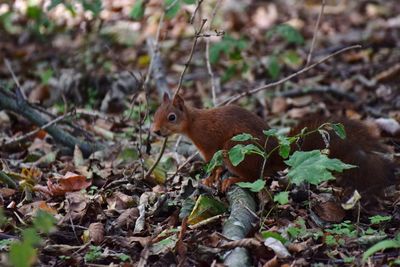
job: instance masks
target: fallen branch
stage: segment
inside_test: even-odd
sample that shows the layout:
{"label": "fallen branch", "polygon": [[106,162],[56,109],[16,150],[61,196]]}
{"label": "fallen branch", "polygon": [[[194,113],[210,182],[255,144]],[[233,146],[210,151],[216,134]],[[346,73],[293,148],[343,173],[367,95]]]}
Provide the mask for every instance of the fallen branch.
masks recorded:
{"label": "fallen branch", "polygon": [[[42,127],[49,123],[39,112],[34,109],[24,100],[16,97],[11,94],[6,92],[4,89],[0,88],[0,108],[12,111],[23,116],[36,125]],[[87,157],[95,151],[100,150],[104,148],[102,144],[96,143],[92,143],[86,142],[77,138],[65,131],[57,127],[53,124],[54,125],[47,126],[46,130],[54,139],[57,142],[68,147],[73,150],[76,144],[80,148],[84,156]]]}
{"label": "fallen branch", "polygon": [[13,139],[8,141],[3,144],[2,143],[2,147],[10,147],[16,144],[26,140],[30,138],[36,134],[41,130],[44,130],[62,120],[66,118],[67,117],[72,115],[72,113],[68,113],[54,119],[50,121],[44,125],[28,133]]}
{"label": "fallen branch", "polygon": [[[253,224],[257,218],[253,215],[256,209],[256,203],[252,195],[248,191],[233,184],[227,193],[227,198],[230,204],[231,213],[223,227],[223,235],[232,240],[240,240],[244,239],[253,227]],[[248,250],[242,247],[236,247],[227,253],[224,257],[224,264],[227,266],[252,266],[250,256]]]}
{"label": "fallen branch", "polygon": [[352,46],[346,47],[329,55],[324,57],[315,63],[311,65],[307,66],[296,72],[275,82],[270,83],[256,88],[249,91],[243,92],[229,98],[217,105],[220,106],[230,104],[246,96],[251,95],[263,90],[280,85],[292,79],[293,78],[298,76],[304,73],[317,66],[331,58],[352,49],[361,48],[361,45],[354,45]]}
{"label": "fallen branch", "polygon": [[329,94],[333,96],[338,98],[342,98],[352,102],[356,102],[358,98],[354,95],[345,91],[329,87],[324,87],[322,86],[320,87],[308,89],[304,89],[298,88],[282,92],[278,92],[274,93],[274,96],[287,97],[298,97],[307,95],[312,94],[323,94],[321,95]]}

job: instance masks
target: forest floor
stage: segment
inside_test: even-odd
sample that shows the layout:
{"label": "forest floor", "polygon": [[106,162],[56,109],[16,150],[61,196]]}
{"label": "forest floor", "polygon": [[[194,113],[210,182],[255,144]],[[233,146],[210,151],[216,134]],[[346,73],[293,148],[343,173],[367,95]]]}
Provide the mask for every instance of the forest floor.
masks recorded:
{"label": "forest floor", "polygon": [[[166,88],[172,93],[182,80],[181,94],[190,105],[209,108],[244,93],[235,103],[261,116],[272,127],[287,131],[299,120],[317,112],[329,116],[334,115],[363,121],[373,128],[390,151],[387,156],[400,163],[400,5],[398,0],[373,1],[327,0],[321,13],[321,0],[252,1],[216,0],[208,1],[142,1],[45,1],[2,1],[0,8],[0,213],[0,265],[25,266],[106,266],[114,263],[123,266],[223,266],[225,253],[236,247],[248,248],[250,263],[255,266],[400,266],[400,190],[393,185],[371,206],[362,206],[356,201],[345,211],[337,197],[345,191],[333,182],[305,188],[288,185],[283,174],[268,180],[254,197],[258,205],[253,215],[257,219],[247,237],[236,244],[221,233],[230,212],[225,194],[199,185],[204,175],[204,163],[189,140],[174,135],[169,138],[159,164],[150,172],[163,145],[163,139],[149,132],[153,116]],[[257,92],[251,90],[287,77],[330,55],[329,59],[286,81]],[[361,45],[336,55],[331,54],[354,45]],[[149,76],[150,62],[158,68]],[[279,244],[275,246],[266,241],[274,238]],[[161,58],[161,62],[153,62],[155,57]]]}

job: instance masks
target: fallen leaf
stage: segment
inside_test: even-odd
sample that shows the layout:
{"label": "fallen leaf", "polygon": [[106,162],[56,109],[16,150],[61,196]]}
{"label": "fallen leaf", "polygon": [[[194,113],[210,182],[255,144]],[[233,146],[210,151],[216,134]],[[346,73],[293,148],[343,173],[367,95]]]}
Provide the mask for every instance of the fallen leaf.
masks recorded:
{"label": "fallen leaf", "polygon": [[77,191],[88,188],[92,183],[92,181],[87,179],[86,178],[85,176],[77,174],[71,172],[67,172],[62,178],[58,180],[58,183],[54,183],[50,180],[47,181],[47,185],[52,196],[62,196],[69,192]]}
{"label": "fallen leaf", "polygon": [[139,216],[139,212],[138,208],[131,208],[126,210],[122,213],[120,215],[113,223],[113,227],[114,226],[118,228],[124,228],[122,227],[130,228],[130,225],[134,223]]}
{"label": "fallen leaf", "polygon": [[16,190],[9,188],[0,188],[0,194],[1,198],[8,198],[12,196],[16,193]]}
{"label": "fallen leaf", "polygon": [[102,223],[98,222],[96,223],[92,223],[90,224],[88,229],[89,233],[89,237],[92,242],[97,245],[104,241],[104,226]]}
{"label": "fallen leaf", "polygon": [[375,121],[379,128],[387,133],[388,133],[393,136],[400,134],[400,123],[395,120],[391,118],[378,118],[380,119],[376,119]]}
{"label": "fallen leaf", "polygon": [[76,192],[74,192],[66,193],[65,208],[66,214],[63,220],[64,221],[68,221],[70,220],[75,221],[80,219],[86,214],[86,210],[88,206],[89,200],[88,196],[80,191]]}
{"label": "fallen leaf", "polygon": [[270,248],[274,251],[278,258],[286,258],[290,256],[291,255],[284,245],[278,240],[274,238],[270,237],[264,241],[264,245]]}
{"label": "fallen leaf", "polygon": [[337,203],[333,201],[326,201],[315,206],[315,211],[319,217],[325,221],[330,222],[338,223],[342,221],[345,216],[345,212],[341,206]]}
{"label": "fallen leaf", "polygon": [[23,205],[18,209],[19,212],[25,216],[26,216],[30,217],[35,215],[39,209],[40,210],[45,211],[49,213],[54,215],[57,214],[57,210],[49,206],[48,205],[45,201],[38,201]]}
{"label": "fallen leaf", "polygon": [[112,194],[111,197],[107,198],[106,200],[108,205],[108,209],[113,210],[124,210],[130,207],[132,207],[132,205],[134,202],[134,200],[132,196],[129,196],[121,192],[117,191]]}

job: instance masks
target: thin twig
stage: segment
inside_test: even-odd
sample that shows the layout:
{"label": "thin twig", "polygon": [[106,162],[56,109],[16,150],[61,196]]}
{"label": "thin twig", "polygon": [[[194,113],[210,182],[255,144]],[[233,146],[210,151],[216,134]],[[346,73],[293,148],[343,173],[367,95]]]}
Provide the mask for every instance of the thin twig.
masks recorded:
{"label": "thin twig", "polygon": [[282,84],[289,80],[302,74],[317,66],[331,58],[336,56],[349,50],[350,50],[363,47],[360,45],[353,45],[344,48],[325,57],[313,64],[305,67],[298,71],[275,82],[269,83],[256,88],[249,91],[243,92],[235,96],[233,96],[222,102],[217,105],[219,106],[229,104],[230,104],[244,97],[245,96],[251,95],[263,90]]}
{"label": "thin twig", "polygon": [[[216,83],[214,74],[210,61],[210,56],[209,58],[210,50],[209,52],[210,46],[210,40],[208,37],[206,40],[206,49],[205,54],[207,69],[211,79],[211,84],[212,98],[213,104],[215,107],[216,103]],[[221,1],[222,0],[218,0],[215,5],[209,22],[208,27],[208,31],[211,31],[212,24],[219,6]]]}
{"label": "thin twig", "polygon": [[311,59],[314,48],[318,33],[319,29],[320,22],[323,14],[324,13],[325,1],[326,0],[320,0],[322,1],[321,6],[320,12],[318,16],[314,31],[313,36],[313,37],[311,45],[310,50],[307,57],[306,66],[308,66],[311,61]]}
{"label": "thin twig", "polygon": [[156,160],[148,171],[145,175],[146,178],[150,176],[160,161],[165,150],[168,139],[168,137],[165,137],[160,151],[158,156]]}
{"label": "thin twig", "polygon": [[198,151],[194,153],[185,160],[177,169],[174,173],[174,174],[167,178],[167,181],[169,181],[173,179],[189,162],[196,156],[199,154],[199,151]]}
{"label": "thin twig", "polygon": [[17,92],[17,100],[19,99],[18,96],[21,97],[22,97],[23,100],[26,100],[26,97],[21,88],[22,88],[14,72],[8,59],[4,58],[4,62],[14,81],[17,86],[16,90]]}
{"label": "thin twig", "polygon": [[198,0],[196,7],[190,19],[190,24],[193,24],[194,22],[195,17],[197,13],[197,12],[199,9],[203,1],[204,0]]}
{"label": "thin twig", "polygon": [[199,35],[201,33],[204,26],[207,21],[207,19],[203,19],[200,27],[198,31],[195,32],[195,38],[189,55],[184,68],[181,74],[179,81],[178,86],[174,94],[173,99],[178,94],[182,86],[183,80],[183,78],[185,74],[192,59],[194,52],[196,46],[198,41]]}
{"label": "thin twig", "polygon": [[11,140],[1,145],[4,146],[11,146],[17,143],[19,143],[27,139],[28,139],[38,133],[39,131],[44,130],[52,125],[53,125],[69,116],[73,115],[73,112],[69,112],[52,120],[40,127],[17,138]]}
{"label": "thin twig", "polygon": [[12,77],[14,81],[17,86],[17,87],[21,88],[21,86],[15,74],[12,69],[11,65],[8,59],[4,58],[4,62],[8,70],[12,76]]}

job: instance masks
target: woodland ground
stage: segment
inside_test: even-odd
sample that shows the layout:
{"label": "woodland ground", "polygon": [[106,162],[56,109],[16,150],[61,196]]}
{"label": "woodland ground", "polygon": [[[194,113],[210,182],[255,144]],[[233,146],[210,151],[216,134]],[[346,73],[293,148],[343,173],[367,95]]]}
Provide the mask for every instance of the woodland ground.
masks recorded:
{"label": "woodland ground", "polygon": [[[287,82],[241,98],[236,103],[260,115],[273,127],[284,129],[295,125],[296,121],[316,112],[362,120],[378,126],[382,141],[390,147],[392,156],[399,162],[400,142],[400,6],[399,0],[381,1],[327,0],[321,16],[321,2],[316,0],[250,1],[164,1],[83,1],[18,1],[0,2],[0,142],[0,202],[2,209],[0,228],[0,263],[18,266],[105,266],[112,263],[124,266],[222,266],[225,252],[237,246],[248,248],[251,264],[255,266],[362,266],[400,265],[400,205],[400,191],[392,186],[374,207],[358,211],[358,205],[347,211],[325,202],[342,191],[332,183],[310,188],[309,193],[269,180],[264,191],[254,195],[259,203],[255,213],[257,219],[253,229],[241,243],[229,243],[221,233],[229,212],[225,194],[220,193],[196,206],[207,210],[194,210],[191,215],[192,223],[189,227],[181,219],[189,215],[203,188],[198,189],[198,179],[204,176],[204,164],[199,157],[189,158],[197,151],[187,140],[174,136],[170,138],[160,163],[152,172],[148,172],[156,160],[163,140],[150,133],[152,117],[165,89],[176,90],[187,62],[188,68],[183,78],[181,93],[188,102],[199,107],[211,107],[231,97],[288,76],[334,52],[352,45],[362,45],[335,56]],[[155,44],[162,62],[152,63],[161,68],[148,77],[149,64],[154,56],[149,50]],[[276,248],[264,242],[269,236],[278,239],[281,245]],[[188,61],[196,32],[198,36],[192,59]],[[209,217],[214,218],[203,225],[195,224]],[[51,124],[42,129],[37,126],[45,123],[38,116]],[[202,19],[208,19],[199,34]],[[266,192],[281,197],[273,200]],[[377,249],[367,250],[378,243]]]}

